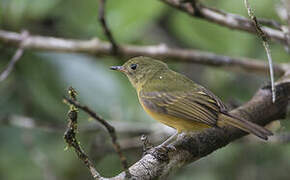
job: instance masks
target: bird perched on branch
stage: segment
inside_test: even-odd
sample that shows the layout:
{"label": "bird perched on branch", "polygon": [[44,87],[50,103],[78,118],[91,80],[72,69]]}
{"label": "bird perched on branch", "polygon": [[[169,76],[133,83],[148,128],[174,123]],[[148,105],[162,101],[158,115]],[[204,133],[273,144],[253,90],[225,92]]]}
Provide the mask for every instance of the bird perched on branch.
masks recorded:
{"label": "bird perched on branch", "polygon": [[176,134],[174,135],[162,144],[166,145],[179,133],[183,132],[200,131],[207,128],[214,127],[223,127],[227,125],[233,126],[246,132],[251,133],[265,140],[272,134],[270,131],[262,127],[244,119],[230,115],[222,101],[211,92],[202,86],[197,84],[185,76],[174,71],[168,68],[166,64],[158,60],[147,57],[136,57],[129,60],[122,66],[112,66],[111,69],[123,72],[129,79],[131,83],[136,89],[140,103],[146,112],[155,119],[177,130]]}

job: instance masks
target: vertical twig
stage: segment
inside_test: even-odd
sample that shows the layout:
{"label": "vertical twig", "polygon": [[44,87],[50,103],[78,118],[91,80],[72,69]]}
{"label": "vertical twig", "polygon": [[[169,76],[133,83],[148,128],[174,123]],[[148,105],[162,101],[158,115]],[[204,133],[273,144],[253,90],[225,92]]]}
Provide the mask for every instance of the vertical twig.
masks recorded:
{"label": "vertical twig", "polygon": [[128,164],[126,159],[121,150],[121,148],[117,140],[116,131],[115,133],[115,128],[112,126],[106,121],[98,115],[92,110],[89,107],[81,105],[79,102],[74,99],[71,98],[71,99],[64,97],[64,98],[68,103],[77,108],[81,109],[88,114],[93,118],[104,126],[107,130],[111,138],[113,146],[119,157],[123,168],[125,171],[127,179],[128,178],[132,177],[128,169]]}
{"label": "vertical twig", "polygon": [[[94,179],[99,179],[103,178],[101,176],[94,167],[93,163],[91,162],[80,145],[80,144],[76,138],[77,128],[77,121],[78,111],[77,107],[72,104],[70,104],[70,109],[68,113],[68,125],[66,130],[64,134],[64,138],[69,147],[73,147],[76,153],[80,160],[82,160],[85,165],[86,165]],[[76,92],[71,86],[68,91],[70,98],[75,101],[77,93]]]}
{"label": "vertical twig", "polygon": [[152,148],[153,147],[151,143],[149,141],[147,136],[143,134],[140,139],[141,139],[142,143],[143,151],[143,156],[147,154],[148,150]]}
{"label": "vertical twig", "polygon": [[[0,75],[0,82],[5,80],[13,69],[14,66],[16,62],[20,59],[23,54],[24,50],[22,43],[21,42],[19,47],[11,59],[9,63],[6,68]],[[21,37],[21,41],[22,41],[27,38],[29,34],[28,31],[24,30],[23,32],[22,30]]]}
{"label": "vertical twig", "polygon": [[99,20],[102,26],[104,33],[107,37],[111,44],[112,49],[112,53],[115,55],[119,54],[118,53],[118,48],[119,48],[115,40],[114,39],[112,34],[107,24],[105,17],[105,6],[106,0],[99,0],[98,17]]}
{"label": "vertical twig", "polygon": [[270,76],[271,81],[272,97],[272,102],[275,103],[276,97],[276,91],[274,83],[274,73],[272,59],[270,50],[267,36],[266,35],[261,28],[258,22],[256,17],[253,12],[248,1],[249,0],[244,0],[245,6],[247,9],[249,17],[250,17],[254,24],[258,35],[262,40],[263,44],[264,47],[266,52],[269,64]]}

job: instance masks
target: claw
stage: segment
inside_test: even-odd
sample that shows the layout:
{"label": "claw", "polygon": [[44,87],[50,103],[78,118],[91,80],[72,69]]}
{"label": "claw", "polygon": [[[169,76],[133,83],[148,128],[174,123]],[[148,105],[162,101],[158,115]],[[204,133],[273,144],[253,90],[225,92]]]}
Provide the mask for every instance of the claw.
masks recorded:
{"label": "claw", "polygon": [[151,154],[153,156],[157,159],[163,161],[167,161],[169,160],[168,153],[169,152],[167,147],[162,146],[158,146],[158,147],[151,148],[149,154]]}

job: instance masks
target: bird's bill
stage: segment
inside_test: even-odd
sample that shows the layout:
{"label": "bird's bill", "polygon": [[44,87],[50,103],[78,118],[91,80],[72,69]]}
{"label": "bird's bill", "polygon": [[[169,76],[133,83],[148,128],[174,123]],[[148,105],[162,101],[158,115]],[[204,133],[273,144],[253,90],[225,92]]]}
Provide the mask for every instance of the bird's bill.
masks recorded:
{"label": "bird's bill", "polygon": [[122,66],[111,66],[110,69],[113,70],[119,71],[125,73],[126,73],[126,69]]}

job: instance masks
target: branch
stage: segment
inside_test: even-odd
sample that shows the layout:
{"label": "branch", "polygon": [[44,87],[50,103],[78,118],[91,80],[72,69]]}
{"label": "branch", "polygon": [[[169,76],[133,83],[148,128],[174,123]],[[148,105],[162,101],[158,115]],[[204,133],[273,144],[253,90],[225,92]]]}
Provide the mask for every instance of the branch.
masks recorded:
{"label": "branch", "polygon": [[[256,29],[254,25],[251,21],[244,17],[236,14],[227,13],[220,10],[215,9],[207,7],[201,4],[194,0],[190,2],[184,2],[184,0],[160,0],[167,4],[173,7],[183,11],[192,16],[195,17],[207,20],[207,21],[221,25],[229,28],[243,31],[248,32],[254,34],[256,33]],[[262,29],[269,38],[283,44],[289,45],[286,38],[285,37],[285,36],[282,30],[281,32],[282,27],[279,28],[279,30],[272,28],[263,26]],[[277,28],[278,24],[279,23],[274,23],[275,25],[268,20],[265,22],[265,20],[259,21],[268,25],[271,25]]]}
{"label": "branch", "polygon": [[[86,154],[80,145],[80,144],[76,138],[77,130],[77,118],[78,116],[77,107],[73,105],[70,105],[70,109],[68,113],[68,125],[66,130],[64,134],[64,139],[68,145],[69,147],[73,147],[79,159],[83,161],[83,162],[89,170],[94,179],[96,179],[98,180],[103,178],[101,176],[94,167],[93,163],[91,162]],[[74,89],[70,87],[68,92],[71,98],[75,100],[76,100],[76,93]]]}
{"label": "branch", "polygon": [[108,132],[111,137],[112,143],[114,147],[115,150],[119,156],[120,159],[124,170],[125,170],[126,176],[126,177],[130,178],[131,176],[128,170],[128,164],[126,159],[121,150],[121,148],[117,140],[116,132],[114,127],[112,126],[102,118],[99,116],[92,110],[89,107],[81,105],[75,98],[68,98],[64,97],[64,98],[68,103],[77,108],[79,108],[81,109],[88,114],[93,118],[104,126]]}
{"label": "branch", "polygon": [[271,85],[272,91],[272,101],[274,104],[276,97],[275,92],[276,90],[274,84],[274,78],[273,63],[270,51],[268,40],[266,35],[263,30],[262,30],[260,25],[255,15],[254,14],[253,10],[252,10],[248,1],[249,0],[244,0],[244,2],[248,12],[248,14],[251,19],[252,20],[257,32],[257,34],[261,39],[263,43],[263,45],[265,49],[268,59],[270,74]]}
{"label": "branch", "polygon": [[[261,60],[246,58],[225,56],[203,51],[188,49],[184,49],[170,48],[164,45],[147,46],[119,45],[119,53],[125,57],[142,56],[147,56],[160,59],[165,59],[178,60],[184,62],[201,64],[216,67],[221,67],[235,71],[252,72],[266,74],[268,73],[268,66]],[[111,47],[110,43],[101,41],[96,38],[89,40],[76,40],[59,38],[40,36],[30,36],[23,40],[21,39],[21,35],[18,33],[0,30],[0,42],[18,47],[22,44],[23,48],[37,50],[61,52],[71,52],[86,53],[100,56],[105,55],[112,56]],[[282,65],[277,64],[273,66],[277,75],[280,76],[285,72]]]}
{"label": "branch", "polygon": [[[49,133],[62,133],[64,128],[65,128],[63,124],[58,123],[54,123],[48,122],[44,120],[35,119],[32,117],[25,116],[12,114],[7,114],[9,115],[0,116],[0,126],[8,126],[32,130],[38,130]],[[113,127],[118,127],[117,132],[119,134],[126,135],[131,134],[129,135],[151,134],[153,131],[154,127],[156,127],[156,124],[150,126],[148,123],[135,123],[133,124],[129,122],[119,121],[112,121],[111,123]],[[95,133],[102,129],[102,128],[99,124],[95,123],[87,123],[89,124],[80,125],[79,128],[79,132],[82,133]]]}
{"label": "branch", "polygon": [[45,132],[52,133],[57,133],[62,132],[64,128],[62,124],[51,123],[40,121],[38,121],[30,117],[23,116],[17,115],[7,115],[3,116],[0,116],[0,125],[7,125],[20,128],[27,129],[36,129],[41,130]]}
{"label": "branch", "polygon": [[[20,44],[17,50],[12,58],[6,68],[0,75],[0,82],[5,80],[13,69],[14,66],[16,62],[20,59],[23,54],[24,49],[23,48],[22,44]],[[20,36],[22,40],[26,38],[27,38],[28,34],[28,32],[27,31],[23,31]]]}
{"label": "branch", "polygon": [[[227,145],[231,142],[246,135],[246,133],[235,128],[227,127],[225,129],[215,128],[211,128],[198,134],[188,135],[183,137],[172,143],[176,149],[165,154],[160,152],[156,155],[148,154],[143,157],[137,162],[129,168],[131,175],[137,179],[148,180],[146,179],[166,178],[167,175],[174,170],[182,167],[214,152],[214,151]],[[275,103],[272,103],[271,99],[271,91],[269,87],[262,88],[255,94],[251,100],[242,106],[231,111],[230,114],[234,115],[261,125],[264,125],[270,122],[278,119],[285,118],[286,111],[290,94],[290,74],[286,77],[283,77],[280,81],[276,82],[277,96]],[[122,173],[111,179],[124,179],[124,173]],[[164,157],[166,158],[159,158]]]}
{"label": "branch", "polygon": [[114,39],[112,34],[106,22],[105,15],[105,6],[106,0],[99,0],[99,13],[98,17],[101,24],[104,32],[108,39],[111,44],[112,48],[112,54],[117,55],[118,53],[118,46],[115,40]]}

